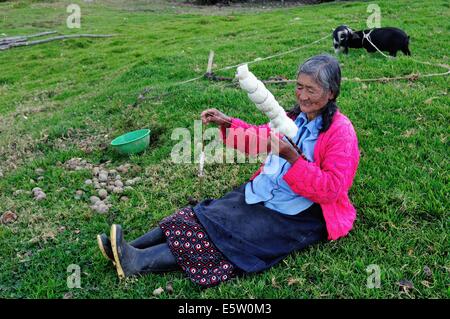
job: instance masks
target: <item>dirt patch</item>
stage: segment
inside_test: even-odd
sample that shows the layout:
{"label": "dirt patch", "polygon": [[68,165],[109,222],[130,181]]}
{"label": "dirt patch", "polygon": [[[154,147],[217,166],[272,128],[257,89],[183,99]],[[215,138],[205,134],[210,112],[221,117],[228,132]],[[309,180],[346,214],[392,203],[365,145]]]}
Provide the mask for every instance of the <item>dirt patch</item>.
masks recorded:
{"label": "dirt patch", "polygon": [[185,1],[177,0],[173,1],[153,0],[119,1],[121,0],[109,0],[101,2],[122,10],[137,12],[162,12],[167,11],[179,14],[185,14],[220,15],[226,15],[235,12],[255,12],[264,11],[286,7],[293,7],[319,3],[322,1],[315,0],[293,1],[284,1],[284,4],[280,1],[267,1],[259,0],[240,2],[229,1],[228,3],[220,3],[213,5],[200,5],[193,1]]}
{"label": "dirt patch", "polygon": [[98,131],[94,134],[88,132],[84,130],[76,128],[69,128],[66,133],[59,137],[53,140],[51,144],[55,149],[62,150],[66,150],[74,147],[79,149],[85,153],[89,154],[96,150],[103,150],[107,149],[108,145],[107,141],[109,138],[109,133],[107,129],[101,129],[97,127]]}

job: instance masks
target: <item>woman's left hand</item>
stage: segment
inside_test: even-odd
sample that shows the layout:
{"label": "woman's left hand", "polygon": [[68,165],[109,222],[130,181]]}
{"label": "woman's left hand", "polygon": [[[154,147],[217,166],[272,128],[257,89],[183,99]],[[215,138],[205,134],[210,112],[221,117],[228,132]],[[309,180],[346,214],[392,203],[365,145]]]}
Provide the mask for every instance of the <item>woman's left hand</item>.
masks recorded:
{"label": "woman's left hand", "polygon": [[275,133],[271,132],[270,134],[271,140],[271,152],[285,159],[291,164],[293,164],[300,156],[297,151],[293,148],[291,144],[279,138]]}

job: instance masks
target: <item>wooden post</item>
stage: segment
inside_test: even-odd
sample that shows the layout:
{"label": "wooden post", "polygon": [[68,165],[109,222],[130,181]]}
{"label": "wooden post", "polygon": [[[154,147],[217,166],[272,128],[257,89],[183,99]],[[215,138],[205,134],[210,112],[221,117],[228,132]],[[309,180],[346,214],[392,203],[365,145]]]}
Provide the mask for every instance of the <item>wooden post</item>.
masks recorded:
{"label": "wooden post", "polygon": [[214,52],[215,51],[211,50],[209,55],[207,68],[206,73],[206,75],[210,75],[212,72],[212,67],[214,56]]}

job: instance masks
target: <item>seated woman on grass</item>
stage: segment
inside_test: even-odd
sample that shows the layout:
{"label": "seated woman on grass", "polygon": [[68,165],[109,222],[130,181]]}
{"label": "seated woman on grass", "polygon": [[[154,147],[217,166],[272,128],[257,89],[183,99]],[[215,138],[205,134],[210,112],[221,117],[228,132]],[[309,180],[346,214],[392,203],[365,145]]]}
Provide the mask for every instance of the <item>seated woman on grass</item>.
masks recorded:
{"label": "seated woman on grass", "polygon": [[158,226],[134,241],[127,243],[120,225],[111,225],[110,239],[104,234],[98,236],[99,248],[105,256],[113,261],[120,278],[144,273],[182,270],[194,282],[204,287],[214,286],[239,275],[264,271],[279,262],[289,254],[325,240],[335,240],[348,234],[356,217],[356,212],[349,199],[348,192],[352,184],[359,161],[359,154],[357,136],[350,120],[338,110],[336,103],[340,90],[341,72],[337,60],[329,55],[319,55],[309,59],[299,67],[295,94],[298,104],[288,115],[299,128],[294,141],[304,154],[300,155],[284,138],[271,133],[268,125],[250,125],[236,118],[232,118],[215,109],[206,110],[201,113],[203,124],[214,123],[220,126],[223,140],[232,129],[240,128],[242,133],[250,129],[270,141],[271,152],[262,166],[249,181],[218,199],[207,199],[192,207],[183,208],[159,222]]}

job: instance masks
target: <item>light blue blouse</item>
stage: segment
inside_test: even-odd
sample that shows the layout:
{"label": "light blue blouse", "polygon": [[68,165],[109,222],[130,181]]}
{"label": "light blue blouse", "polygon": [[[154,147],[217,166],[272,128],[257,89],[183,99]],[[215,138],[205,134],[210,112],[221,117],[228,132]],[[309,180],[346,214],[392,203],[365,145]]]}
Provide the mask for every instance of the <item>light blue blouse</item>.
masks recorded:
{"label": "light blue blouse", "polygon": [[[245,199],[247,204],[254,204],[262,201],[266,207],[284,214],[290,215],[294,215],[310,207],[314,202],[293,192],[287,183],[283,179],[284,174],[288,171],[291,166],[289,162],[282,158],[271,153],[268,154],[262,172],[252,181],[247,184],[245,190]],[[301,112],[296,119],[295,123],[299,128],[296,137],[292,139],[299,147],[310,162],[314,161],[313,157],[315,144],[316,144],[320,129],[322,126],[322,116],[320,115],[309,122],[305,113]]]}

